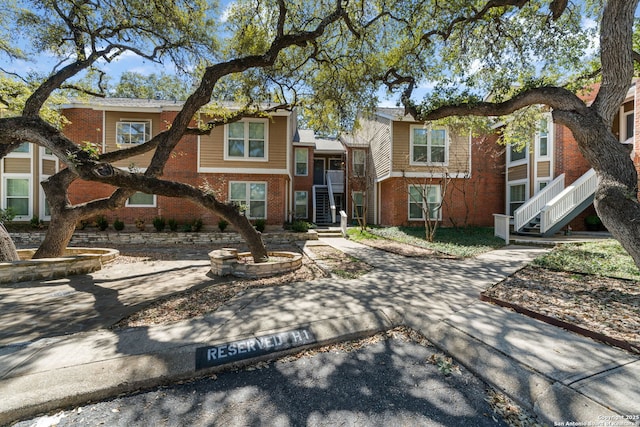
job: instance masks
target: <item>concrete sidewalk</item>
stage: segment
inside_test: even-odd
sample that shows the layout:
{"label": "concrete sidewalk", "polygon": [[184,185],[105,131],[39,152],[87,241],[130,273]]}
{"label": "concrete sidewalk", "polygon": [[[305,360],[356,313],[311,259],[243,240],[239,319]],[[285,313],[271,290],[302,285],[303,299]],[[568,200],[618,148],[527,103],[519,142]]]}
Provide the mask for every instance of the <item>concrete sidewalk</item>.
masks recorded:
{"label": "concrete sidewalk", "polygon": [[[216,349],[218,355],[258,338],[258,344],[267,346],[290,332],[307,332],[314,340],[303,345],[313,346],[359,337],[400,325],[415,329],[482,378],[536,412],[549,423],[570,421],[587,423],[621,419],[607,417],[639,415],[640,394],[640,358],[563,330],[478,300],[479,292],[510,275],[546,249],[511,246],[465,261],[407,258],[380,251],[340,238],[324,238],[323,242],[375,265],[376,269],[356,280],[323,279],[307,283],[293,283],[277,287],[251,290],[234,298],[225,306],[207,316],[167,325],[115,331],[101,330],[35,339],[33,329],[25,328],[22,337],[5,333],[5,344],[0,349],[0,425],[39,413],[181,379],[204,376],[225,366],[197,368],[196,354],[202,349]],[[144,271],[136,268],[135,287],[125,273],[106,270],[89,275],[90,283],[105,283],[99,274],[111,274],[109,289],[116,286],[116,293],[106,292],[113,301],[123,299],[127,289],[141,289],[157,281],[159,268],[167,284],[184,283],[190,286],[210,285],[214,279],[206,276],[206,266],[197,264],[188,275],[182,268],[171,268],[171,263],[160,263]],[[257,358],[271,358],[277,353],[267,353]],[[81,317],[92,318],[91,309]],[[238,363],[254,363],[255,357]],[[96,303],[94,314],[103,306]],[[299,347],[280,351],[298,351]]]}

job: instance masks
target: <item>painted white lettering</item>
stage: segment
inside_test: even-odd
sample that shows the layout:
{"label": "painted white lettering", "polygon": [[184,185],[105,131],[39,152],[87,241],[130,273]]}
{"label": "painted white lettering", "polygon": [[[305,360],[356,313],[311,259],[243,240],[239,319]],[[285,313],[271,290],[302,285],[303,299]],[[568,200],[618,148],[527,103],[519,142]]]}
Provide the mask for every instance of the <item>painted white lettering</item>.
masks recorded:
{"label": "painted white lettering", "polygon": [[248,341],[247,344],[248,351],[254,352],[256,351],[255,346],[255,341]]}
{"label": "painted white lettering", "polygon": [[281,346],[283,342],[281,337],[277,335],[273,337],[273,339],[275,346]]}
{"label": "painted white lettering", "polygon": [[215,347],[211,348],[209,348],[207,354],[207,360],[209,361],[214,360],[218,357],[216,357],[217,353],[217,348]]}
{"label": "painted white lettering", "polygon": [[226,354],[227,349],[226,345],[222,346],[218,346],[218,358],[223,358],[227,357],[227,352]]}
{"label": "painted white lettering", "polygon": [[246,343],[247,342],[239,342],[238,345],[238,351],[241,355],[242,354],[247,352]]}
{"label": "painted white lettering", "polygon": [[305,339],[309,340],[310,338],[307,330],[303,330],[303,333],[305,337]]}
{"label": "painted white lettering", "polygon": [[302,337],[300,333],[300,331],[292,331],[291,333],[293,340],[294,344],[295,343],[299,341],[302,341]]}
{"label": "painted white lettering", "polygon": [[228,346],[228,354],[229,356],[233,356],[237,354],[237,345],[234,343],[233,343]]}
{"label": "painted white lettering", "polygon": [[274,346],[273,339],[273,337],[267,337],[265,340],[267,350],[268,349]]}

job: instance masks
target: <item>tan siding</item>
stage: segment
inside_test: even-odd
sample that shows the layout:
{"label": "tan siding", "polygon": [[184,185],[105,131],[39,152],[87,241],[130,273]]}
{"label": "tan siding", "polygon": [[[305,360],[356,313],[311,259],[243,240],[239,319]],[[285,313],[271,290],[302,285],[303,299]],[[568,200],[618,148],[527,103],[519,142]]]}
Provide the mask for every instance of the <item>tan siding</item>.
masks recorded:
{"label": "tan siding", "polygon": [[4,158],[4,173],[31,173],[31,158]]}
{"label": "tan siding", "polygon": [[507,171],[508,181],[514,181],[519,180],[526,179],[528,175],[527,170],[527,166],[528,165],[524,164],[523,165],[519,165],[514,167],[510,167]]}
{"label": "tan siding", "polygon": [[393,171],[398,172],[402,171],[413,172],[438,173],[446,172],[450,174],[469,173],[469,165],[470,147],[468,135],[453,135],[448,133],[449,141],[449,160],[447,165],[443,166],[434,166],[410,165],[410,134],[412,125],[419,125],[419,123],[413,122],[394,122],[393,143]]}
{"label": "tan siding", "polygon": [[287,140],[287,130],[288,128],[287,117],[277,116],[270,120],[268,126],[268,162],[256,161],[224,161],[224,127],[214,128],[210,135],[200,137],[200,166],[204,168],[234,168],[287,169],[286,158],[288,141]]}
{"label": "tan siding", "polygon": [[537,169],[538,167],[537,176],[539,178],[543,178],[550,177],[551,175],[551,165],[549,161],[544,161],[546,162],[538,162],[538,164]]}
{"label": "tan siding", "polygon": [[56,167],[56,162],[53,160],[42,160],[42,167],[43,175],[49,175],[49,176],[54,174],[57,172]]}
{"label": "tan siding", "polygon": [[371,148],[372,162],[372,171],[376,178],[382,178],[389,174],[391,170],[391,121],[380,117],[376,117],[370,120],[363,120],[361,129],[358,132],[358,139],[368,144]]}
{"label": "tan siding", "polygon": [[[148,113],[124,112],[111,112],[109,111],[105,113],[105,135],[106,151],[110,152],[118,149],[116,138],[116,122],[123,120],[151,120],[151,135],[152,137],[165,130],[167,125],[162,123],[160,118],[160,114]],[[153,151],[144,154],[126,159],[119,162],[114,162],[114,165],[120,167],[128,167],[132,164],[140,168],[147,168],[153,155]]]}

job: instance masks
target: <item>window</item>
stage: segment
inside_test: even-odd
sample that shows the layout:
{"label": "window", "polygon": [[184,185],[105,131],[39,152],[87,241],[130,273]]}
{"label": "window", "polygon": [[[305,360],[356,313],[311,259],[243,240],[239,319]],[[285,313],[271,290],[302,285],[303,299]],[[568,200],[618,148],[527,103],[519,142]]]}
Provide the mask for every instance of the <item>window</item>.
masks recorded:
{"label": "window", "polygon": [[549,157],[549,144],[548,125],[547,120],[542,120],[540,126],[540,130],[538,136],[538,155],[541,157]]}
{"label": "window", "polygon": [[445,164],[447,161],[447,134],[445,129],[430,129],[416,126],[412,127],[410,144],[411,146],[411,163],[430,164]]}
{"label": "window", "polygon": [[295,191],[295,218],[305,219],[308,218],[308,192],[304,191]]}
{"label": "window", "polygon": [[526,192],[526,185],[524,184],[509,185],[509,215],[513,216],[516,209],[523,205],[526,200],[525,196]]}
{"label": "window", "polygon": [[26,142],[21,144],[18,147],[12,151],[12,153],[30,153],[30,144]]}
{"label": "window", "polygon": [[306,176],[308,175],[308,148],[295,148],[295,175]]}
{"label": "window", "polygon": [[624,118],[623,127],[624,125],[623,134],[623,142],[633,137],[634,131],[634,111],[624,112]]}
{"label": "window", "polygon": [[527,149],[526,145],[523,147],[511,144],[510,146],[509,144],[509,162],[515,162],[526,159]]}
{"label": "window", "polygon": [[409,185],[409,220],[424,220],[425,218],[424,214],[428,213],[430,220],[436,220],[440,219],[441,213],[441,197],[440,186],[436,185]]}
{"label": "window", "polygon": [[231,123],[225,127],[227,133],[226,140],[225,159],[265,160],[267,160],[267,120],[259,121],[242,121]]}
{"label": "window", "polygon": [[329,170],[342,170],[343,168],[343,164],[342,159],[332,158],[334,159],[329,159]]}
{"label": "window", "polygon": [[151,125],[150,121],[119,121],[116,125],[116,138],[117,144],[140,144],[149,140],[151,133]]}
{"label": "window", "polygon": [[141,192],[137,192],[131,196],[127,201],[126,206],[131,207],[156,207],[156,196],[152,194],[149,194]]}
{"label": "window", "polygon": [[30,178],[5,178],[5,209],[11,208],[16,217],[30,217]]}
{"label": "window", "polygon": [[230,182],[229,200],[234,203],[244,208],[245,215],[251,219],[266,219],[266,183],[248,182]]}
{"label": "window", "polygon": [[363,150],[353,150],[353,175],[356,177],[361,177],[365,176],[365,166],[366,152]]}
{"label": "window", "polygon": [[364,212],[364,192],[354,191],[352,194],[352,202],[353,200],[352,209],[352,218],[360,219],[363,218]]}

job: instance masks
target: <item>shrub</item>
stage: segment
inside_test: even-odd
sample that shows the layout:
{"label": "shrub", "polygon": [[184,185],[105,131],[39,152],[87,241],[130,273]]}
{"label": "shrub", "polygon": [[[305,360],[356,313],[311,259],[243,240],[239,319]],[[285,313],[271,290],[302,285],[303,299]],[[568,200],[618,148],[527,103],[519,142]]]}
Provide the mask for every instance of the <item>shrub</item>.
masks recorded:
{"label": "shrub", "polygon": [[203,227],[203,220],[200,218],[196,219],[192,222],[192,231],[197,232],[201,231]]}
{"label": "shrub", "polygon": [[192,223],[190,222],[188,222],[184,224],[182,230],[185,232],[191,232],[192,230]]}
{"label": "shrub", "polygon": [[11,207],[4,209],[0,209],[0,223],[3,223],[10,222],[14,219],[16,215]]}
{"label": "shrub", "polygon": [[32,228],[36,229],[40,229],[44,228],[44,223],[42,220],[41,221],[37,215],[34,215],[30,221],[30,224]]}
{"label": "shrub", "polygon": [[138,218],[136,219],[135,220],[135,224],[136,228],[140,231],[145,231],[145,227],[146,228],[144,219]]}
{"label": "shrub", "polygon": [[113,223],[113,228],[117,231],[121,231],[123,230],[125,226],[124,222],[116,218]]}
{"label": "shrub", "polygon": [[266,225],[266,220],[264,219],[257,219],[254,224],[257,231],[262,232],[264,232]]}
{"label": "shrub", "polygon": [[153,220],[153,226],[157,232],[160,232],[164,230],[166,226],[166,220],[160,216],[156,216]]}
{"label": "shrub", "polygon": [[306,232],[309,230],[310,226],[311,225],[307,222],[302,220],[295,220],[292,225],[291,228],[294,232]]}
{"label": "shrub", "polygon": [[220,231],[220,232],[224,232],[226,228],[227,228],[229,224],[226,220],[222,219],[218,221],[218,227]]}
{"label": "shrub", "polygon": [[167,223],[170,230],[170,231],[175,232],[178,230],[178,222],[173,218],[172,218],[167,221]]}
{"label": "shrub", "polygon": [[106,230],[107,227],[108,229],[108,221],[105,216],[101,215],[96,218],[96,225],[100,231],[102,231]]}

